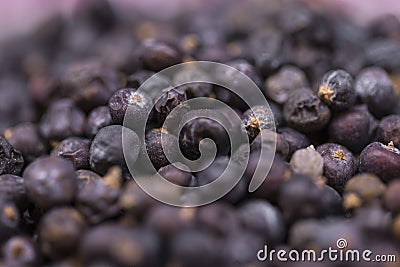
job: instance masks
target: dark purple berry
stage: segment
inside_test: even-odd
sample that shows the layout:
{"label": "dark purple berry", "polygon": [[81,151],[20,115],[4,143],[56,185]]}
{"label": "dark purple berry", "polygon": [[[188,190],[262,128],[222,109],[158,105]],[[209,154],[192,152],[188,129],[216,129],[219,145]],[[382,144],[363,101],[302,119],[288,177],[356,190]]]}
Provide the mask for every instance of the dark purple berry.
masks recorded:
{"label": "dark purple berry", "polygon": [[146,95],[142,93],[136,91],[136,89],[130,88],[125,88],[117,91],[112,95],[110,99],[108,104],[111,116],[114,123],[118,124],[122,124],[124,120],[126,114],[129,109],[129,116],[134,116],[134,119],[139,121],[147,120],[147,112],[150,110],[152,102],[150,98]]}
{"label": "dark purple berry", "polygon": [[373,116],[369,113],[365,106],[357,106],[336,115],[335,115],[331,122],[329,126],[329,135],[333,142],[338,143],[348,148],[354,152],[360,152],[371,140],[375,132],[377,123]]}
{"label": "dark purple berry", "polygon": [[89,169],[90,167],[89,162],[89,158],[90,140],[84,138],[74,137],[70,137],[62,141],[52,150],[51,155],[61,157],[71,161],[76,169]]}
{"label": "dark purple berry", "polygon": [[70,207],[62,207],[47,212],[41,220],[39,225],[38,234],[40,249],[45,256],[54,259],[60,259],[65,257],[76,251],[81,237],[86,227],[85,221],[82,215],[76,210]]}
{"label": "dark purple berry", "polygon": [[121,183],[121,170],[117,167],[111,168],[104,178],[96,177],[91,178],[79,188],[75,201],[77,210],[85,217],[87,222],[91,224],[97,224],[102,222],[107,219],[115,217],[120,213],[120,208],[118,203],[121,191],[120,189]]}
{"label": "dark purple berry", "polygon": [[393,141],[386,145],[378,142],[374,142],[364,148],[360,155],[360,172],[371,173],[375,174],[385,182],[400,178],[400,150],[394,146]]}
{"label": "dark purple berry", "polygon": [[385,117],[379,122],[377,130],[377,138],[380,142],[384,143],[388,143],[393,142],[394,146],[398,148],[400,148],[400,115],[390,115]]}
{"label": "dark purple berry", "polygon": [[216,121],[209,118],[205,118],[197,118],[190,121],[186,124],[181,131],[179,139],[180,146],[184,155],[190,159],[194,160],[199,158],[200,154],[199,145],[202,139],[209,138],[213,140],[217,146],[218,154],[225,155],[229,153],[230,149],[229,137],[226,131],[223,126]]}
{"label": "dark purple berry", "polygon": [[38,127],[34,124],[27,122],[29,123],[22,123],[15,126],[16,127],[9,128],[4,131],[4,135],[7,140],[13,147],[21,152],[27,164],[35,159],[43,155],[47,152],[47,145],[42,137],[40,136]]}
{"label": "dark purple berry", "polygon": [[285,66],[280,69],[277,73],[269,77],[265,82],[265,89],[266,95],[276,102],[280,104],[284,104],[288,100],[290,93],[294,90],[301,88],[308,88],[309,86],[305,73],[300,69],[294,66]]}
{"label": "dark purple berry", "polygon": [[289,151],[288,158],[292,157],[293,153],[300,149],[305,148],[311,145],[311,143],[307,136],[289,127],[284,127],[286,128],[282,128],[278,129],[278,131],[283,138],[287,141],[289,147]]}
{"label": "dark purple berry", "polygon": [[52,103],[42,118],[39,125],[42,136],[51,141],[60,141],[68,137],[75,136],[79,136],[83,135],[85,126],[85,116],[83,112],[75,106],[73,102],[69,99],[63,99]]}
{"label": "dark purple berry", "polygon": [[338,70],[333,70],[326,73],[323,77],[319,85],[318,93],[318,97],[333,110],[337,111],[347,109],[353,105],[356,101],[357,96],[354,87],[353,83],[353,79],[351,75],[345,71],[340,69]]}
{"label": "dark purple berry", "polygon": [[396,105],[396,98],[392,82],[386,71],[380,68],[376,67],[371,67],[366,69],[365,69],[356,77],[355,86],[356,91],[361,101],[367,105],[370,112],[376,117],[380,118],[391,113]]}
{"label": "dark purple berry", "polygon": [[182,91],[174,88],[170,89],[167,89],[167,91],[163,93],[157,101],[154,106],[154,111],[156,119],[159,123],[160,123],[164,122],[173,109],[180,105],[187,100],[185,92]]}
{"label": "dark purple berry", "polygon": [[196,185],[197,183],[196,179],[195,179],[189,171],[186,171],[176,167],[171,164],[166,166],[162,167],[158,170],[159,175],[160,175],[165,179],[170,182],[180,186],[184,186],[186,187],[192,185]]}
{"label": "dark purple berry", "polygon": [[77,183],[75,170],[72,163],[64,159],[52,156],[50,157],[43,157],[36,160],[29,165],[24,172],[23,176],[25,189],[30,200],[39,207],[46,209],[59,205],[68,204],[72,202],[75,196],[77,188]]}
{"label": "dark purple berry", "polygon": [[113,122],[111,117],[109,108],[105,106],[101,106],[92,110],[89,114],[87,120],[86,128],[85,130],[86,134],[89,138],[93,138],[99,131],[102,128],[111,125]]}
{"label": "dark purple berry", "polygon": [[[93,140],[90,149],[90,165],[92,169],[102,175],[106,173],[110,167],[117,165],[121,167],[125,170],[126,166],[125,159],[123,151],[122,142],[123,126],[117,125],[112,125],[103,128],[99,131]],[[130,130],[126,129],[127,136],[125,136],[129,142],[124,144],[129,149],[131,157],[127,160],[135,161],[138,154],[140,150],[140,142],[138,137],[135,132]]]}
{"label": "dark purple berry", "polygon": [[316,151],[320,153],[323,158],[324,163],[323,166],[323,174],[327,179],[327,183],[334,188],[339,192],[343,192],[344,187],[347,182],[350,178],[354,176],[358,169],[357,161],[353,155],[348,149],[343,146],[337,144],[331,143],[327,143],[317,147]]}
{"label": "dark purple berry", "polygon": [[164,151],[165,150],[172,154],[177,153],[177,149],[179,149],[178,145],[178,141],[177,137],[169,133],[165,130],[161,128],[156,128],[149,131],[146,135],[145,146],[146,152],[153,165],[157,170],[162,167],[166,166],[170,163]]}
{"label": "dark purple berry", "polygon": [[114,91],[122,85],[120,75],[113,69],[97,61],[88,61],[90,62],[75,63],[68,67],[61,78],[63,90],[67,96],[74,100],[78,106],[86,111],[88,111],[98,106],[105,105]]}
{"label": "dark purple berry", "polygon": [[179,51],[173,46],[162,41],[151,39],[145,41],[142,45],[142,52],[140,57],[141,61],[145,68],[157,72],[174,65],[180,63],[182,59]]}
{"label": "dark purple berry", "polygon": [[20,212],[15,204],[11,200],[1,199],[0,200],[0,242],[4,242],[5,241],[12,236],[16,234],[20,231],[19,228],[18,229],[21,219],[21,217]]}
{"label": "dark purple berry", "polygon": [[254,140],[261,130],[272,130],[275,128],[274,121],[274,117],[269,108],[265,106],[255,106],[248,110],[243,114],[242,123],[248,134],[250,141]]}
{"label": "dark purple berry", "polygon": [[383,202],[384,205],[387,209],[395,214],[399,214],[400,212],[400,180],[395,180],[391,182],[390,182],[384,195]]}
{"label": "dark purple berry", "polygon": [[306,133],[314,132],[318,131],[322,129],[326,126],[330,119],[331,113],[328,107],[318,99],[318,98],[311,90],[307,89],[297,89],[290,94],[288,99],[286,103],[284,104],[283,113],[285,119],[288,124],[295,129]]}

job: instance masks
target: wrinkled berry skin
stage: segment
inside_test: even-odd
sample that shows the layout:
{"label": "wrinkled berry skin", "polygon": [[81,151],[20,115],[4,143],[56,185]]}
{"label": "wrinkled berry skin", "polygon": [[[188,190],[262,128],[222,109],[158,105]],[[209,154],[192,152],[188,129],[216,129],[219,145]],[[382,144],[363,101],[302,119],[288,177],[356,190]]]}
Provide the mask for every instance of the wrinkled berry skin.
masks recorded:
{"label": "wrinkled berry skin", "polygon": [[383,143],[388,143],[393,142],[395,147],[400,148],[400,115],[390,115],[385,117],[379,122],[377,130],[377,140]]}
{"label": "wrinkled berry skin", "polygon": [[344,187],[347,182],[350,178],[354,176],[358,169],[357,161],[351,152],[346,148],[338,144],[331,143],[327,143],[317,147],[316,151],[320,153],[324,161],[323,174],[327,179],[327,183],[334,188],[339,192],[343,192]]}
{"label": "wrinkled berry skin", "polygon": [[110,113],[109,108],[105,106],[101,106],[94,109],[90,112],[88,116],[87,121],[85,132],[86,134],[89,138],[93,138],[98,132],[101,128],[111,125],[113,122]]}
{"label": "wrinkled berry skin", "polygon": [[153,129],[146,134],[145,143],[145,149],[144,153],[147,153],[148,156],[155,169],[159,170],[158,169],[167,165],[170,163],[164,151],[164,149],[173,155],[177,153],[177,149],[179,149],[178,145],[178,141],[177,137],[165,131],[160,128],[155,128],[157,129]]}
{"label": "wrinkled berry skin", "polygon": [[29,165],[25,170],[23,176],[25,189],[30,200],[39,207],[46,209],[59,205],[68,204],[72,202],[75,196],[77,188],[77,183],[75,170],[72,163],[64,159],[52,156],[48,157],[43,157],[36,160]]}
{"label": "wrinkled berry skin", "polygon": [[365,69],[356,77],[355,86],[356,91],[361,101],[367,105],[370,112],[376,117],[380,118],[391,113],[396,105],[397,101],[393,87],[392,82],[386,71],[378,67],[371,67],[366,69]]}
{"label": "wrinkled berry skin", "polygon": [[51,105],[43,116],[41,120],[39,125],[42,136],[49,140],[54,141],[60,141],[68,137],[75,136],[79,136],[83,135],[85,127],[85,116],[83,112],[75,106],[73,102],[69,99],[63,99],[55,102]]}
{"label": "wrinkled berry skin", "polygon": [[[126,165],[122,145],[122,140],[123,126],[117,125],[112,125],[103,128],[99,131],[93,140],[90,149],[90,167],[96,172],[103,175],[107,172],[110,167],[117,165],[121,167],[126,171]],[[137,155],[140,150],[140,142],[138,137],[135,132],[128,130],[125,132],[129,135],[126,140],[129,140],[129,143],[124,144],[128,148],[129,146],[132,152],[132,157],[128,160],[136,160]]]}
{"label": "wrinkled berry skin", "polygon": [[43,155],[47,152],[47,145],[44,140],[40,135],[37,125],[28,122],[19,124],[14,127],[6,129],[4,135],[7,140],[13,147],[21,152],[23,156],[26,163],[30,163],[35,159]]}
{"label": "wrinkled berry skin", "polygon": [[230,150],[230,146],[229,137],[223,126],[214,120],[207,118],[197,118],[188,122],[183,128],[180,134],[179,143],[183,154],[188,158],[193,160],[200,158],[200,152],[199,147],[200,141],[204,138],[209,138],[213,140],[217,146],[218,154],[223,155],[228,154]]}
{"label": "wrinkled berry skin", "polygon": [[305,133],[309,133],[318,131],[322,129],[326,126],[330,119],[331,113],[328,107],[318,99],[318,98],[311,90],[307,89],[297,89],[291,93],[287,101],[284,105],[283,110],[283,114],[286,121],[290,126],[299,131]]}
{"label": "wrinkled berry skin", "polygon": [[378,142],[374,142],[364,148],[360,155],[360,171],[367,173],[372,173],[376,175],[381,178],[384,182],[388,182],[392,180],[400,177],[400,150],[393,146],[389,145],[385,145]]}
{"label": "wrinkled berry skin", "polygon": [[322,79],[319,86],[318,97],[334,111],[338,111],[347,109],[353,105],[356,101],[357,96],[356,92],[354,88],[353,79],[351,75],[345,71],[340,69],[330,71],[325,74]]}
{"label": "wrinkled berry skin", "polygon": [[[82,215],[78,211],[73,208],[67,207],[61,207],[63,208],[54,209],[46,213],[40,222],[38,233],[38,236],[41,250],[43,254],[52,259],[58,259],[63,258],[76,250],[80,239],[85,229],[86,224]],[[60,240],[64,240],[61,243]]]}
{"label": "wrinkled berry skin", "polygon": [[24,163],[24,159],[21,153],[13,148],[13,146],[2,136],[0,136],[0,175],[3,174],[11,174],[18,175],[21,173]]}
{"label": "wrinkled berry skin", "polygon": [[183,102],[187,100],[186,95],[186,93],[180,90],[173,88],[169,90],[168,90],[161,95],[154,106],[154,111],[156,119],[159,123],[160,123],[164,122],[173,109],[180,105]]}
{"label": "wrinkled berry skin", "polygon": [[90,140],[83,138],[75,137],[71,137],[62,141],[52,150],[51,155],[61,157],[71,161],[76,169],[90,169],[89,162],[89,158]]}
{"label": "wrinkled berry skin", "polygon": [[377,123],[375,119],[368,111],[365,106],[356,106],[346,111],[337,114],[332,120],[329,126],[329,133],[330,139],[336,143],[338,143],[348,148],[354,152],[359,152],[370,142],[374,135],[376,130]]}
{"label": "wrinkled berry skin", "polygon": [[152,71],[158,72],[168,67],[172,66],[181,62],[181,57],[180,53],[176,48],[171,45],[161,41],[153,39],[144,41],[142,45],[142,52],[140,56],[140,59],[144,67]]}

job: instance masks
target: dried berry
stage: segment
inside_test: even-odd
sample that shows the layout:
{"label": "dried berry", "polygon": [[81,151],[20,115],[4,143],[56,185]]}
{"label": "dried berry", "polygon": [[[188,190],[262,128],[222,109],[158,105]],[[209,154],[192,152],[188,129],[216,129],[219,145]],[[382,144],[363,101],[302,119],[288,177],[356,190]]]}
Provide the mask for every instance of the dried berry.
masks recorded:
{"label": "dried berry", "polygon": [[385,117],[379,122],[377,130],[377,138],[380,142],[384,143],[388,143],[393,142],[394,146],[398,148],[400,148],[400,115],[390,115]]}
{"label": "dried berry", "polygon": [[63,99],[52,103],[46,112],[41,119],[39,126],[42,136],[51,141],[60,141],[68,137],[75,136],[79,136],[83,135],[85,126],[85,116],[83,112],[74,105],[70,99]]}
{"label": "dried berry", "polygon": [[173,88],[171,89],[167,89],[160,97],[157,101],[154,106],[154,110],[155,116],[158,122],[160,123],[164,122],[173,109],[180,105],[187,100],[185,92],[182,92],[184,91]]}
{"label": "dried berry", "polygon": [[[257,190],[253,193],[256,197],[260,198],[264,198],[274,203],[276,203],[279,192],[286,181],[290,179],[291,173],[289,166],[281,157],[275,156],[272,163],[271,168],[263,182]],[[257,166],[257,164],[262,164],[263,162],[260,158],[260,154],[256,152],[250,154],[249,161],[245,174],[247,178],[251,178],[254,174],[255,169]]]}
{"label": "dried berry", "polygon": [[356,102],[356,92],[353,86],[353,79],[351,75],[345,71],[340,69],[338,70],[333,70],[326,73],[323,77],[319,85],[318,96],[322,101],[335,111],[348,109],[350,107]]}
{"label": "dried berry", "polygon": [[[195,174],[198,181],[199,186],[202,186],[211,183],[217,179],[223,174],[226,176],[232,175],[237,175],[239,169],[240,169],[238,165],[234,163],[227,169],[229,161],[229,157],[221,156],[215,159],[212,164],[205,169]],[[244,198],[246,194],[246,181],[242,178],[231,191],[222,198],[222,199],[227,201],[231,203],[236,203]],[[220,189],[219,186],[224,187],[224,183],[220,182],[209,192],[203,192],[199,194],[215,193],[214,190],[218,191]],[[202,197],[202,195],[197,196],[192,197]],[[225,181],[228,182],[226,178],[225,176]]]}
{"label": "dried berry", "polygon": [[118,201],[119,200],[121,183],[122,178],[121,175],[121,170],[117,167],[111,168],[104,178],[100,178],[94,177],[89,180],[79,188],[75,201],[77,210],[85,217],[88,223],[93,224],[97,224],[103,222],[104,220],[112,218],[116,216],[120,213],[120,209]]}
{"label": "dried berry", "polygon": [[[391,113],[396,105],[396,98],[392,82],[389,77],[387,73],[383,69],[376,67],[372,67],[365,69],[356,77],[355,86],[356,91],[361,101],[367,105],[370,112],[376,117],[380,118]],[[384,105],[381,103],[385,103]]]}
{"label": "dried berry", "polygon": [[16,236],[11,238],[3,245],[2,250],[2,256],[7,266],[18,266],[23,267],[36,266],[40,266],[41,261],[41,257],[39,253],[39,250],[36,244],[31,238],[23,236]]}
{"label": "dried berry", "polygon": [[85,233],[79,245],[79,251],[82,259],[85,266],[99,266],[97,265],[90,265],[99,262],[110,262],[105,266],[114,266],[127,267],[131,266],[146,267],[159,266],[160,262],[160,258],[158,256],[160,252],[160,242],[155,233],[147,229],[137,228],[132,230],[114,223],[109,223],[93,227]]}
{"label": "dried berry", "polygon": [[372,174],[358,174],[350,179],[346,184],[344,190],[344,194],[343,196],[344,200],[343,204],[346,209],[351,209],[358,208],[364,205],[369,205],[381,197],[385,194],[386,187],[380,179],[376,176]]}
{"label": "dried berry", "polygon": [[[198,226],[217,237],[226,238],[237,233],[240,229],[240,223],[239,218],[234,206],[226,202],[215,202],[208,205],[200,207],[197,212],[196,223]],[[220,221],[224,221],[224,224],[221,224]]]}
{"label": "dried berry", "polygon": [[179,141],[182,152],[186,157],[193,160],[199,158],[200,154],[199,145],[202,139],[209,138],[213,140],[217,146],[218,154],[225,155],[229,153],[230,149],[229,137],[226,131],[223,126],[216,121],[209,118],[196,118],[186,123],[180,133]]}
{"label": "dried berry", "polygon": [[265,82],[265,89],[266,95],[276,102],[280,104],[284,104],[288,99],[291,92],[296,89],[303,88],[308,88],[309,86],[305,73],[300,69],[294,66],[287,65],[283,67],[275,74],[269,77]]}
{"label": "dried berry", "polygon": [[134,218],[140,218],[150,210],[154,205],[158,204],[158,201],[153,198],[141,189],[137,183],[133,181],[128,181],[130,182],[126,183],[121,193],[119,200],[119,205],[126,213]]}
{"label": "dried berry", "polygon": [[28,205],[27,200],[27,195],[24,186],[24,179],[21,177],[9,174],[3,174],[5,175],[0,175],[0,197],[3,198],[11,200],[22,210],[26,209]]}
{"label": "dried berry", "polygon": [[173,46],[162,41],[152,39],[150,40],[146,40],[142,45],[142,51],[140,59],[145,68],[157,72],[181,62],[181,56],[179,51]]}
{"label": "dried berry", "polygon": [[90,140],[84,138],[74,137],[70,137],[62,141],[52,150],[51,155],[61,157],[71,161],[76,169],[90,169],[89,162],[89,158]]}
{"label": "dried berry", "polygon": [[19,124],[14,127],[6,129],[4,132],[4,136],[7,140],[13,147],[21,152],[23,156],[26,163],[29,163],[35,159],[43,155],[47,152],[47,145],[41,136],[40,136],[38,127],[34,124],[28,122]]}
{"label": "dried berry", "polygon": [[311,177],[317,179],[321,176],[323,172],[324,160],[322,156],[312,147],[307,147],[309,148],[301,149],[297,150],[293,155],[290,161],[290,167],[294,173],[306,175]]}
{"label": "dried berry", "polygon": [[67,160],[51,156],[49,157],[43,157],[36,160],[29,165],[25,170],[23,176],[25,189],[29,198],[33,203],[42,208],[47,209],[57,205],[68,204],[72,202],[75,196],[77,188],[77,183],[75,170],[72,164]]}
{"label": "dried berry", "polygon": [[329,126],[329,135],[332,140],[333,141],[342,145],[348,148],[354,152],[360,152],[372,139],[376,129],[377,124],[375,119],[368,111],[365,106],[357,106],[345,112],[335,115],[331,122]]}
{"label": "dried berry", "polygon": [[361,152],[360,157],[360,168],[359,166],[361,172],[372,173],[380,177],[383,181],[388,182],[392,180],[400,177],[400,150],[396,148],[392,141],[387,145],[378,142],[374,142],[369,145]]}
{"label": "dried berry", "polygon": [[61,78],[63,90],[67,96],[73,99],[78,106],[86,111],[90,110],[98,106],[105,105],[114,91],[122,85],[119,74],[111,68],[97,61],[91,61],[87,62],[81,62],[70,65],[66,70]]}
{"label": "dried berry", "polygon": [[24,159],[21,153],[13,148],[13,146],[9,143],[7,141],[3,136],[0,136],[0,174],[11,174],[18,175],[20,174],[24,164]]}
{"label": "dried berry", "polygon": [[113,125],[102,128],[97,134],[92,142],[90,149],[90,165],[92,169],[100,174],[104,175],[108,170],[111,166],[117,165],[121,167],[125,170],[126,166],[122,145],[122,135],[123,131],[126,131],[125,140],[128,140],[130,142],[125,143],[126,148],[130,149],[126,151],[131,151],[129,160],[135,161],[138,154],[140,150],[140,142],[138,137],[135,132],[127,129],[123,130],[123,126],[117,125]]}
{"label": "dried berry", "polygon": [[252,231],[254,234],[259,235],[267,242],[272,245],[276,244],[280,244],[284,239],[285,235],[285,230],[283,217],[281,213],[276,207],[272,206],[269,202],[261,200],[251,200],[246,202],[240,206],[238,211],[240,220],[243,226],[246,231]]}
{"label": "dried berry", "polygon": [[[158,170],[158,174],[162,176],[165,179],[170,182],[180,186],[185,186],[185,187],[198,184],[196,180],[189,171],[186,171],[176,167],[171,164],[166,166],[162,167]],[[179,167],[181,167],[185,169],[184,165]],[[186,169],[188,170],[187,166]]]}
{"label": "dried berry", "polygon": [[105,106],[101,106],[94,109],[90,112],[88,116],[87,121],[85,132],[88,137],[92,138],[98,133],[100,129],[110,125],[113,123],[110,113],[109,108]]}
{"label": "dried berry", "polygon": [[278,204],[282,211],[287,223],[301,219],[308,218],[317,218],[323,216],[325,211],[325,205],[321,200],[323,197],[324,193],[321,187],[315,184],[309,177],[296,175],[291,177],[285,184],[283,184],[279,194]]}
{"label": "dried berry", "polygon": [[400,200],[399,202],[400,194],[400,182],[399,180],[395,180],[391,182],[390,182],[385,193],[383,201],[384,206],[390,211],[394,213],[395,214],[399,214],[400,212]]}
{"label": "dried berry", "polygon": [[347,182],[350,178],[354,176],[358,169],[357,161],[353,155],[348,149],[343,146],[337,144],[331,143],[327,143],[317,147],[316,151],[321,154],[324,162],[323,169],[323,174],[327,179],[327,183],[334,188],[339,192],[343,192],[344,187]]}
{"label": "dried berry", "polygon": [[272,130],[275,128],[273,115],[268,107],[264,106],[255,106],[248,110],[243,114],[242,123],[248,134],[250,141],[254,140],[261,130]]}
{"label": "dried berry", "polygon": [[286,103],[284,104],[283,113],[285,119],[288,124],[295,129],[305,133],[314,132],[318,131],[324,128],[329,121],[331,116],[330,110],[325,104],[321,102],[318,98],[311,90],[307,89],[297,89],[290,94],[288,99]]}
{"label": "dried berry", "polygon": [[110,111],[111,116],[114,123],[119,124],[123,123],[126,112],[129,110],[129,115],[134,117],[135,120],[142,121],[146,121],[148,112],[150,110],[152,101],[148,96],[142,93],[136,91],[136,89],[129,88],[125,88],[119,90],[112,95],[108,103]]}
{"label": "dried berry", "polygon": [[177,153],[177,148],[179,150],[177,137],[169,133],[165,130],[161,128],[153,129],[146,134],[145,146],[146,152],[151,161],[153,165],[157,170],[162,167],[167,165],[170,163],[164,151],[168,151],[168,153],[173,154]]}
{"label": "dried berry", "polygon": [[193,227],[196,218],[197,210],[194,208],[182,208],[170,206],[162,204],[154,206],[147,214],[144,220],[146,225],[157,232],[159,236],[168,241],[185,229],[189,229]]}
{"label": "dried berry", "polygon": [[289,127],[284,127],[286,128],[282,128],[278,129],[278,131],[283,138],[287,141],[289,147],[289,151],[288,156],[290,159],[292,157],[293,153],[300,149],[308,147],[312,144],[311,143],[307,136]]}
{"label": "dried berry", "polygon": [[275,150],[275,153],[279,154],[283,159],[287,158],[289,154],[289,145],[288,143],[281,135],[268,130],[262,130],[253,141],[250,146],[251,151],[261,150],[261,148],[271,150]]}
{"label": "dried berry", "polygon": [[80,239],[86,227],[85,221],[82,215],[75,209],[67,207],[54,209],[46,213],[40,222],[38,233],[38,236],[41,250],[44,255],[52,259],[59,259],[69,255],[75,251],[76,251]]}

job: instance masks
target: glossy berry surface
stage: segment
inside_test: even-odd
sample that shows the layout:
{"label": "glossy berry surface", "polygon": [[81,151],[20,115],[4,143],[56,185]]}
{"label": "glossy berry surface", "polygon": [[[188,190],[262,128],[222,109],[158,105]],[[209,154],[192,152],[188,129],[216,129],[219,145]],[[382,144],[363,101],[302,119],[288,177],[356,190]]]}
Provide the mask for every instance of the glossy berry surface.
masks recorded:
{"label": "glossy berry surface", "polygon": [[13,174],[17,175],[20,174],[24,164],[24,159],[20,151],[15,150],[13,146],[2,136],[0,136],[0,174]]}

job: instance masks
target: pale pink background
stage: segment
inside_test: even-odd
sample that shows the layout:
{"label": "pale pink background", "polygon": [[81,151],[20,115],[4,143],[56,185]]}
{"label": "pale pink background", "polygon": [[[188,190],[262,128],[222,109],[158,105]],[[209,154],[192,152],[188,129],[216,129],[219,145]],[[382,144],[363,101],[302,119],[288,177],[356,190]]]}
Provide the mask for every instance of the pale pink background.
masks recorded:
{"label": "pale pink background", "polygon": [[[40,22],[44,20],[52,14],[59,12],[66,16],[71,13],[73,9],[86,4],[92,0],[5,0],[0,2],[0,40],[8,36],[13,35],[20,34],[28,31]],[[391,13],[400,16],[400,0],[302,0],[315,5],[329,6],[333,10],[346,13],[352,16],[358,22],[363,23],[376,17],[386,13]],[[229,5],[229,0],[109,0],[116,10],[128,11],[129,8],[139,10],[145,13],[150,14],[167,19],[170,15],[183,9],[196,9],[205,5],[211,5],[215,2],[222,1]],[[269,0],[260,0],[264,2]]]}

